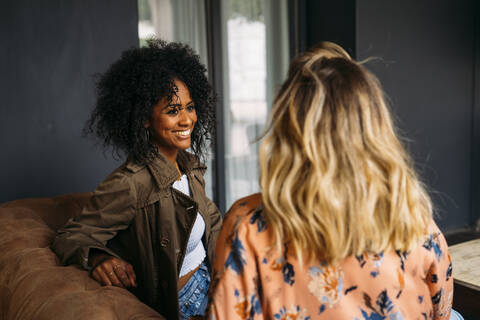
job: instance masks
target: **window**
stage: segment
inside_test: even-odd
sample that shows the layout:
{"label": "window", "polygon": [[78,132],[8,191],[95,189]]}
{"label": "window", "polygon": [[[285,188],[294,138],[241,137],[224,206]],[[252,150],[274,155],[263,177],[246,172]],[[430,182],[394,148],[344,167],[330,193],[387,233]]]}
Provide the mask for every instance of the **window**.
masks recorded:
{"label": "window", "polygon": [[187,43],[199,54],[203,63],[207,66],[207,56],[208,58],[207,45],[205,2],[196,0],[138,0],[139,25],[138,26],[140,46],[145,45],[147,39],[153,37],[160,38],[167,41],[173,41]]}
{"label": "window", "polygon": [[259,145],[258,138],[263,132],[268,113],[271,107],[274,94],[285,77],[289,61],[288,27],[287,20],[287,0],[226,0],[221,2],[222,6],[222,31],[223,49],[224,101],[226,190],[226,205],[227,209],[236,199],[259,191],[258,149]]}

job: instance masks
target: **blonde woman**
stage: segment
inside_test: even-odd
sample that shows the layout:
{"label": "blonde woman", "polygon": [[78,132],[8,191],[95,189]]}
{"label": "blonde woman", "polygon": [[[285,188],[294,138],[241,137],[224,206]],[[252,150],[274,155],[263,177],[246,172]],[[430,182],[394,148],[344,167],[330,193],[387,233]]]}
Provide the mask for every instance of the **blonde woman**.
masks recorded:
{"label": "blonde woman", "polygon": [[287,78],[275,100],[268,128],[260,149],[261,193],[237,201],[228,213],[217,243],[210,310],[213,319],[449,319],[452,301],[452,269],[446,241],[432,218],[431,202],[397,136],[378,80],[336,44],[326,42],[293,60]]}

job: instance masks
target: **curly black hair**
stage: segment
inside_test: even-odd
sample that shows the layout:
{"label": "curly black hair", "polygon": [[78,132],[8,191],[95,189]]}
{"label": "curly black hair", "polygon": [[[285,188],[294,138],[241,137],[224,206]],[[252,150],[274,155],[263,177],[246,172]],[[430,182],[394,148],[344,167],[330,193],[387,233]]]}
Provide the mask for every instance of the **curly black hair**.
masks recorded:
{"label": "curly black hair", "polygon": [[215,130],[215,115],[214,108],[216,97],[207,79],[205,66],[200,62],[199,57],[188,45],[174,42],[169,43],[158,39],[149,39],[147,47],[135,48],[124,51],[120,59],[111,65],[105,73],[100,75],[96,85],[97,93],[97,99],[95,107],[84,129],[84,135],[95,135],[102,143],[105,148],[112,147],[113,156],[132,156],[137,163],[146,163],[158,156],[158,150],[150,141],[145,133],[145,122],[151,118],[154,106],[165,96],[170,101],[176,90],[174,80],[178,79],[186,84],[196,108],[197,122],[191,135],[191,151],[201,159],[205,158],[207,141],[213,141]]}

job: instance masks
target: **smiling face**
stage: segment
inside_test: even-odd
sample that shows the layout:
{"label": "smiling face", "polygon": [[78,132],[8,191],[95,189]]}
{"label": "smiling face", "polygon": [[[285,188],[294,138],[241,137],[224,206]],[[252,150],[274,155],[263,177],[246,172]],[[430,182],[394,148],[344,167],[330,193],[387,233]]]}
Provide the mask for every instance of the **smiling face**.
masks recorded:
{"label": "smiling face", "polygon": [[160,151],[165,156],[171,161],[175,162],[179,150],[184,150],[190,147],[191,143],[191,134],[194,128],[197,118],[194,102],[192,101],[189,90],[183,82],[179,80],[174,81],[176,92],[173,94],[171,102],[164,96],[153,109],[152,118],[146,122],[145,126],[151,132],[152,140],[158,147]]}

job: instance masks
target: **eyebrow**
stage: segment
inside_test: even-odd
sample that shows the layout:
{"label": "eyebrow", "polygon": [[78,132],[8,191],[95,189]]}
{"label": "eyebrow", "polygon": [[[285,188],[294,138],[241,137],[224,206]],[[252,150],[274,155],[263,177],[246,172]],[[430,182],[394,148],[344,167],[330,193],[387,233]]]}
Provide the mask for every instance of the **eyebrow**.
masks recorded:
{"label": "eyebrow", "polygon": [[[175,108],[181,106],[181,104],[177,103],[172,103],[168,104],[165,108]],[[187,103],[186,106],[189,106],[195,103],[192,101],[191,101]]]}

